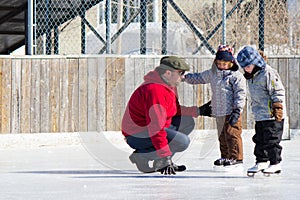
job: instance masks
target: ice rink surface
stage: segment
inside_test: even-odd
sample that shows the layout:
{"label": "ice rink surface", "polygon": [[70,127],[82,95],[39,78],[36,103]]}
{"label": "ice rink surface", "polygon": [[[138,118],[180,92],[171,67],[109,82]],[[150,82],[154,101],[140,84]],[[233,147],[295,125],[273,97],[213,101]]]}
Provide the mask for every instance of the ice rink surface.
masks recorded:
{"label": "ice rink surface", "polygon": [[244,168],[226,172],[215,171],[212,166],[213,161],[219,157],[218,143],[215,130],[209,131],[194,131],[191,135],[191,145],[185,152],[178,154],[174,157],[174,163],[187,165],[187,170],[172,176],[165,176],[158,173],[144,174],[137,171],[134,165],[129,162],[128,157],[132,151],[124,142],[120,132],[92,133],[24,134],[6,134],[0,135],[0,170],[1,176],[0,199],[7,200],[33,200],[40,199],[63,200],[124,199],[135,200],[147,199],[162,200],[185,199],[235,199],[239,200],[258,199],[272,199],[281,200],[300,199],[300,133],[298,129],[291,132],[291,140],[282,140],[283,151],[282,174],[266,177],[261,173],[252,178],[246,176],[246,169],[252,166],[255,160],[252,154],[254,145],[251,140],[254,131],[248,130],[243,130],[244,156]]}

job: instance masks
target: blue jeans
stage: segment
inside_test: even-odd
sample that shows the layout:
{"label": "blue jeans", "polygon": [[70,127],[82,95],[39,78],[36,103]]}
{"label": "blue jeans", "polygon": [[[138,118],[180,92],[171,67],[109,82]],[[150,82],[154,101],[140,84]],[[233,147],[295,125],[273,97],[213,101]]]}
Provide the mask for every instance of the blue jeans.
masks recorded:
{"label": "blue jeans", "polygon": [[[172,123],[170,127],[165,129],[167,133],[167,136],[169,147],[172,153],[181,152],[187,149],[190,143],[190,140],[188,136],[192,131],[194,129],[195,123],[193,118],[189,116],[176,116],[172,118]],[[156,154],[156,150],[149,136],[148,131],[144,131],[144,132],[139,133],[129,136],[126,137],[127,144],[132,148],[136,150],[135,153],[143,153],[145,157],[149,159],[150,160],[154,160],[160,157]]]}

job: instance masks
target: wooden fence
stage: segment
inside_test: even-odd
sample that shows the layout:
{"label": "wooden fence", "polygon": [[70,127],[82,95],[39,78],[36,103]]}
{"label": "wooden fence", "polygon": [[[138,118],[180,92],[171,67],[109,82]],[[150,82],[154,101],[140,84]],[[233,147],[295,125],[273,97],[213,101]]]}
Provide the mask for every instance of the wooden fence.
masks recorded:
{"label": "wooden fence", "polygon": [[[159,56],[76,56],[72,57],[54,56],[39,57],[35,56],[0,56],[0,63],[0,133],[34,133],[57,132],[75,132],[120,130],[120,124],[126,103],[134,89],[142,82],[144,75],[158,65],[160,58]],[[300,86],[299,82],[300,74],[300,57],[271,57],[268,62],[279,71],[286,89],[288,111],[291,129],[299,129],[300,109]],[[183,82],[179,87],[180,102],[184,105],[201,105],[209,100],[211,93],[209,85],[189,85]],[[186,57],[187,61],[191,64],[193,72],[200,72],[210,67],[213,57]],[[196,119],[197,129],[211,129],[216,127],[212,118],[200,117]],[[253,128],[253,120],[248,112],[249,106],[244,111],[244,128]]]}

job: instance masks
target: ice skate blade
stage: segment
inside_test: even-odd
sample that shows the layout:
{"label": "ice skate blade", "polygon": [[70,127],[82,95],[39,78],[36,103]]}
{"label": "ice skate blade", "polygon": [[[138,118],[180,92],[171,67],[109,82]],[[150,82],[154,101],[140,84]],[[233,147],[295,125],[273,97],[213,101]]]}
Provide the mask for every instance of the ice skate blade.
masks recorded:
{"label": "ice skate blade", "polygon": [[269,177],[272,175],[277,174],[275,175],[279,175],[281,172],[281,170],[277,170],[279,171],[271,172],[263,172],[264,176]]}
{"label": "ice skate blade", "polygon": [[249,170],[251,171],[247,171],[247,176],[252,177],[256,176],[254,175],[261,172],[263,172],[263,168],[262,170],[254,171]]}
{"label": "ice skate blade", "polygon": [[227,166],[218,166],[214,165],[213,167],[214,171],[221,172],[226,172],[239,171],[243,171],[243,169],[244,169],[242,164],[235,164],[237,165]]}
{"label": "ice skate blade", "polygon": [[257,172],[247,172],[247,176],[250,177],[254,177]]}
{"label": "ice skate blade", "polygon": [[219,172],[226,172],[226,169],[223,165],[219,166],[218,165],[214,165],[213,168],[214,171]]}

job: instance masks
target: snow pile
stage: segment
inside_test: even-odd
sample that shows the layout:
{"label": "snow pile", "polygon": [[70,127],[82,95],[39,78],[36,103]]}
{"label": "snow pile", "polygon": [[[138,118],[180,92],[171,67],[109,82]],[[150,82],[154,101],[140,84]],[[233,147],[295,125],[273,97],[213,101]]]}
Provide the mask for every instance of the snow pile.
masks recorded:
{"label": "snow pile", "polygon": [[80,144],[80,140],[78,134],[79,133],[38,133],[34,134],[1,134],[0,137],[0,149],[17,148],[26,148],[26,149],[30,148],[47,147],[52,146],[73,145],[78,145]]}
{"label": "snow pile", "polygon": [[[97,132],[79,133],[75,132],[71,133],[47,133],[25,134],[0,134],[0,149],[19,148],[24,148],[28,149],[32,148],[49,147],[61,146],[72,145],[81,145],[84,143],[90,143],[90,142],[99,144],[100,143],[107,142],[119,148],[128,148],[123,136],[120,131],[107,131],[102,134]],[[198,142],[217,141],[217,130],[194,130],[190,135],[191,143]],[[300,137],[300,129],[290,129],[290,139]],[[243,130],[243,135],[253,135],[255,131],[252,129],[247,130]]]}

